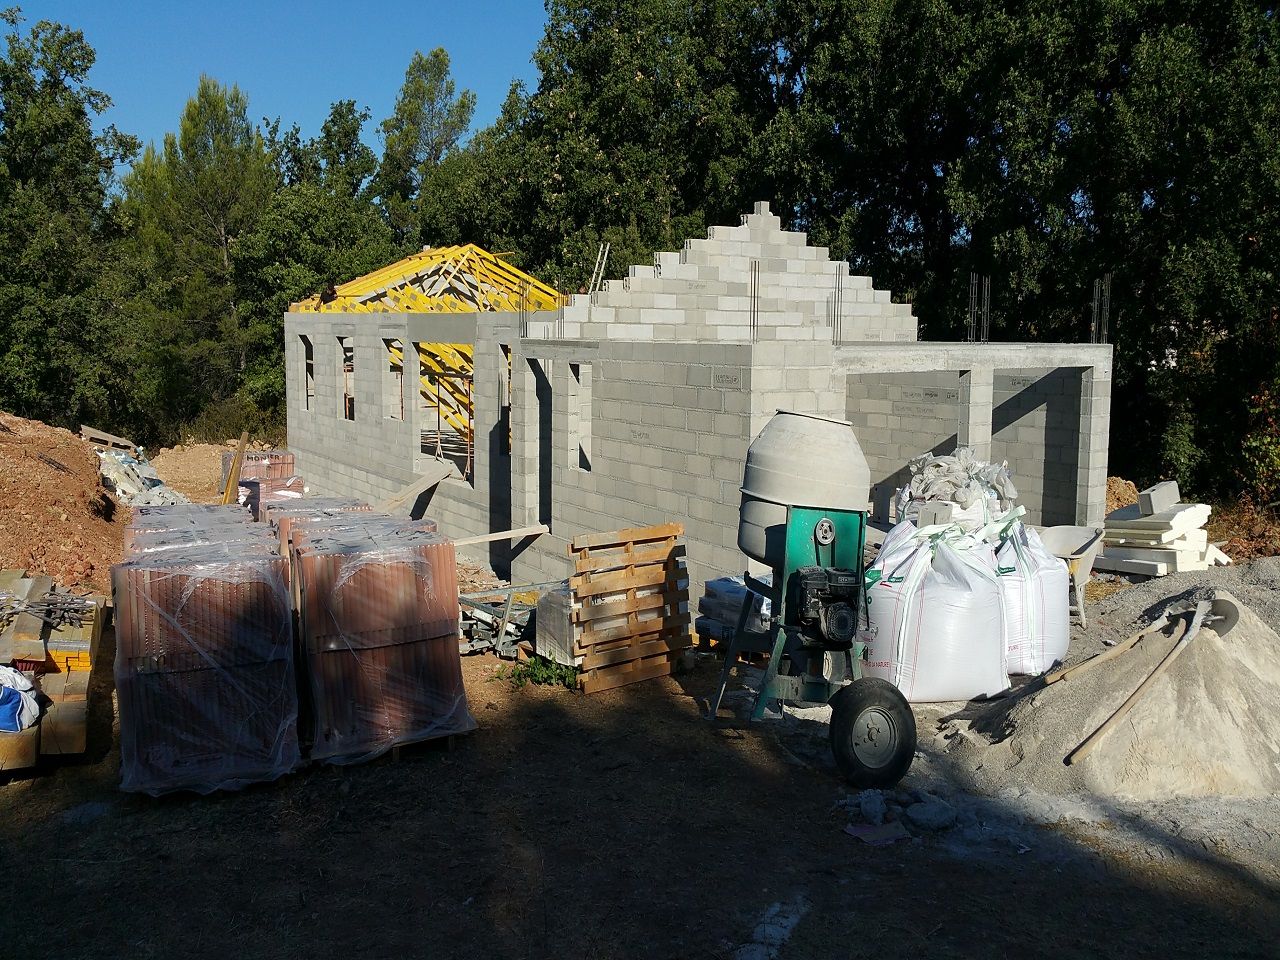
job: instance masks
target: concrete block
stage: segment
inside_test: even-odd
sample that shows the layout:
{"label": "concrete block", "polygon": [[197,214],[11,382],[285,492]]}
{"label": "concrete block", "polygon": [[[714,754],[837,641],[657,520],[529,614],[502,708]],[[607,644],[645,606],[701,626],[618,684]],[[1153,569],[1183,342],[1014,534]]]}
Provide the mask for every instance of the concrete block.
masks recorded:
{"label": "concrete block", "polygon": [[1139,493],[1139,508],[1143,516],[1150,516],[1169,510],[1180,501],[1180,494],[1176,481],[1163,481]]}

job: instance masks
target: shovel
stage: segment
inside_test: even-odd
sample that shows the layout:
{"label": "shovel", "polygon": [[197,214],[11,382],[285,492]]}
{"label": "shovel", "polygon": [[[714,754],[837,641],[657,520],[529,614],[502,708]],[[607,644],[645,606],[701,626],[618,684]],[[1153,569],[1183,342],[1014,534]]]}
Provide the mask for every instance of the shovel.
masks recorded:
{"label": "shovel", "polygon": [[1200,632],[1202,626],[1206,626],[1220,636],[1225,636],[1238,622],[1240,614],[1234,598],[1228,594],[1215,592],[1210,600],[1202,601],[1197,604],[1189,628],[1151,673],[1120,707],[1099,727],[1063,759],[1065,764],[1072,765],[1086,758],[1106,734],[1118,724],[1190,644]]}

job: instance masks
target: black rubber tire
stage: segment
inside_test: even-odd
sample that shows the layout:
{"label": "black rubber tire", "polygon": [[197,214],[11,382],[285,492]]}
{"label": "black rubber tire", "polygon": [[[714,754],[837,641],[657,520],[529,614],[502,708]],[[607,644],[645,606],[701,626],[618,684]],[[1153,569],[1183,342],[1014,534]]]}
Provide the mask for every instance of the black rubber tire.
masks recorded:
{"label": "black rubber tire", "polygon": [[[910,705],[896,687],[880,678],[861,678],[843,687],[830,701],[833,712],[830,723],[830,739],[835,761],[843,777],[852,785],[863,789],[891,787],[899,782],[910,768],[917,746],[916,724]],[[890,742],[871,746],[870,752],[884,755],[868,757],[867,746],[860,747],[855,738],[860,735],[859,719],[872,710],[877,731],[890,738]]]}

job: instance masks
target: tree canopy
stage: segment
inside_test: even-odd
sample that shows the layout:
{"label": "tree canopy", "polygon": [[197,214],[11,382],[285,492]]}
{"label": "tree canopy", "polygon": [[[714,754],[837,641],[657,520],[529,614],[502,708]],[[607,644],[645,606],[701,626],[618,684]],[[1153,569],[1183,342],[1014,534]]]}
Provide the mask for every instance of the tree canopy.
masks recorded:
{"label": "tree canopy", "polygon": [[1023,0],[1013,3],[914,0],[548,0],[546,32],[532,55],[539,77],[529,89],[514,84],[495,122],[472,131],[476,97],[456,84],[444,49],[413,55],[391,116],[376,121],[357,101],[340,99],[314,137],[278,120],[253,122],[247,95],[206,76],[159,147],[93,125],[110,100],[87,84],[94,52],[78,30],[42,21],[26,31],[10,10],[0,88],[0,404],[61,423],[83,418],[149,439],[169,439],[205,419],[213,430],[280,416],[282,314],[288,303],[428,245],[471,242],[510,254],[524,268],[569,292],[587,282],[601,242],[612,244],[611,276],[768,199],[786,222],[915,306],[924,338],[962,337],[970,274],[991,277],[993,339],[1087,340],[1095,280],[1111,277],[1111,334],[1116,347],[1112,467],[1140,481],[1174,475],[1191,494],[1280,496],[1280,31],[1275,4],[1227,0]]}

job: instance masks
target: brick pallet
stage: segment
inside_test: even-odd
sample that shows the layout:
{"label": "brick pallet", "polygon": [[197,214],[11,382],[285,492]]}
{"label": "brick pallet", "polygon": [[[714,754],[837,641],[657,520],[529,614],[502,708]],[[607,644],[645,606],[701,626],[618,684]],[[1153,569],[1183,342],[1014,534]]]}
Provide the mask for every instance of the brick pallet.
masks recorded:
{"label": "brick pallet", "polygon": [[117,643],[115,673],[120,715],[122,789],[157,794],[183,789],[205,792],[275,778],[296,768],[301,759],[297,735],[297,703],[292,636],[292,614],[284,579],[286,561],[271,550],[236,544],[203,544],[184,550],[139,554],[112,569]]}
{"label": "brick pallet", "polygon": [[574,571],[569,581],[575,657],[580,657],[579,687],[588,694],[672,673],[682,652],[691,646],[688,580],[684,563],[683,524],[673,523],[576,537],[568,548]]}
{"label": "brick pallet", "polygon": [[[238,480],[278,480],[293,477],[296,471],[294,454],[286,450],[267,450],[251,451],[245,450]],[[222,454],[221,462],[220,489],[225,489],[228,476],[235,454],[232,450],[225,450]]]}
{"label": "brick pallet", "polygon": [[400,745],[474,730],[462,681],[458,639],[459,610],[455,550],[450,540],[386,517],[380,523],[369,519],[351,528],[323,531],[301,525],[292,530],[294,575],[298,594],[300,640],[310,715],[311,757],[337,763],[363,761]]}

